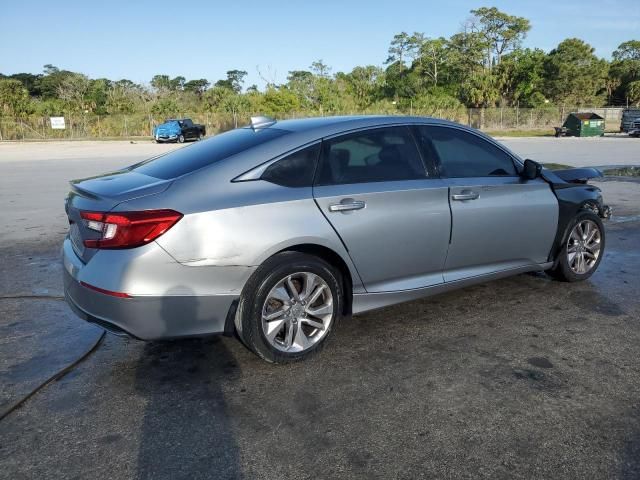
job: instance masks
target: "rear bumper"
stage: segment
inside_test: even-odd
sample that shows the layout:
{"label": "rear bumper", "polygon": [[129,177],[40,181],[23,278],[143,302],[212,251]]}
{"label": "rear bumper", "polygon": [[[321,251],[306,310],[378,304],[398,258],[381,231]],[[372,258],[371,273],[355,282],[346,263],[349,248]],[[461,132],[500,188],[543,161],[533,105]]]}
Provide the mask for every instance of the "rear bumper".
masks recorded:
{"label": "rear bumper", "polygon": [[[232,325],[233,319],[234,304],[239,297],[239,291],[215,294],[192,294],[138,295],[132,294],[130,298],[122,298],[92,290],[82,285],[81,281],[102,288],[97,278],[88,271],[93,259],[86,266],[77,256],[71,246],[70,241],[66,239],[62,249],[65,298],[70,307],[80,318],[99,325],[113,333],[130,336],[144,340],[155,340],[223,333]],[[172,292],[170,283],[175,276],[170,269],[167,273],[168,288],[164,291]],[[191,269],[178,265],[171,268]]]}

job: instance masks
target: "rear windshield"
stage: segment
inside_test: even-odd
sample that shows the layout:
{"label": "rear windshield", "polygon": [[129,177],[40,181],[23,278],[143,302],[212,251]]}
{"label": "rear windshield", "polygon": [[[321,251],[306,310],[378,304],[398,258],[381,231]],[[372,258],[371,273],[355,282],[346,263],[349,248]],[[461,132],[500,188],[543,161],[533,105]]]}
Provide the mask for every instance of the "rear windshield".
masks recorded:
{"label": "rear windshield", "polygon": [[211,138],[174,151],[164,155],[130,166],[130,170],[160,179],[173,179],[207,166],[225,158],[274,139],[289,132],[283,130],[268,128],[255,131],[249,128],[241,128],[217,135]]}

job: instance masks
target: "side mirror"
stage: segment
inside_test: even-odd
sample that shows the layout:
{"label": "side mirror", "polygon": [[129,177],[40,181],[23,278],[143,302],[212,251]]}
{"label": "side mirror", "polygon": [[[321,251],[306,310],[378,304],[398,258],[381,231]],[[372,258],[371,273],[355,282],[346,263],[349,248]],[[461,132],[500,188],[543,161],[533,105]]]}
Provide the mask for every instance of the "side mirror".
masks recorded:
{"label": "side mirror", "polygon": [[542,169],[542,165],[530,159],[525,159],[523,169],[520,175],[524,178],[528,180],[532,180],[541,176]]}

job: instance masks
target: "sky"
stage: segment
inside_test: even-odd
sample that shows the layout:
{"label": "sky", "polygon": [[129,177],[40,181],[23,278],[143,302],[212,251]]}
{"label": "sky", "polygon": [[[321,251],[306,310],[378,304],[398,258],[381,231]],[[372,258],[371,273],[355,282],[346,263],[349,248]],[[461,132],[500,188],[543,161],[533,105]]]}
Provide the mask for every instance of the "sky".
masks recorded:
{"label": "sky", "polygon": [[640,0],[513,0],[509,1],[457,0],[433,1],[421,0],[341,0],[291,1],[277,0],[221,2],[204,0],[107,1],[43,0],[18,1],[0,0],[0,73],[10,74],[22,72],[41,73],[43,64],[52,64],[60,68],[85,73],[92,78],[129,79],[139,83],[148,83],[154,74],[183,75],[187,80],[205,78],[212,82],[225,77],[226,70],[239,69],[248,71],[246,85],[285,82],[288,71],[306,69],[314,60],[321,59],[332,68],[332,72],[349,71],[356,65],[383,65],[392,36],[400,32],[422,32],[431,37],[448,36],[458,31],[471,10],[483,6],[495,6],[509,14],[527,17],[533,26],[523,45],[549,51],[565,38],[578,37],[594,46],[598,55],[607,59],[619,44],[630,39],[640,39]]}

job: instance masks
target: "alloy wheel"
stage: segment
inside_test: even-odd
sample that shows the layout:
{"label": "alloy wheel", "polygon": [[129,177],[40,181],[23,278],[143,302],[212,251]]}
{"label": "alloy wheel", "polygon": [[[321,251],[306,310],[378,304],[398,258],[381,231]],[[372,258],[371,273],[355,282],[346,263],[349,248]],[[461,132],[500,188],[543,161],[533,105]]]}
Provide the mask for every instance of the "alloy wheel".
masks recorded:
{"label": "alloy wheel", "polygon": [[568,264],[574,273],[582,275],[587,273],[597,264],[601,249],[601,233],[597,224],[591,220],[582,220],[575,225],[571,233],[567,242],[566,248]]}
{"label": "alloy wheel", "polygon": [[301,272],[288,275],[275,284],[267,296],[262,309],[262,327],[264,335],[269,344],[278,350],[289,353],[297,353],[307,350],[324,338],[329,331],[334,315],[333,297],[329,286],[321,277],[310,272]]}

